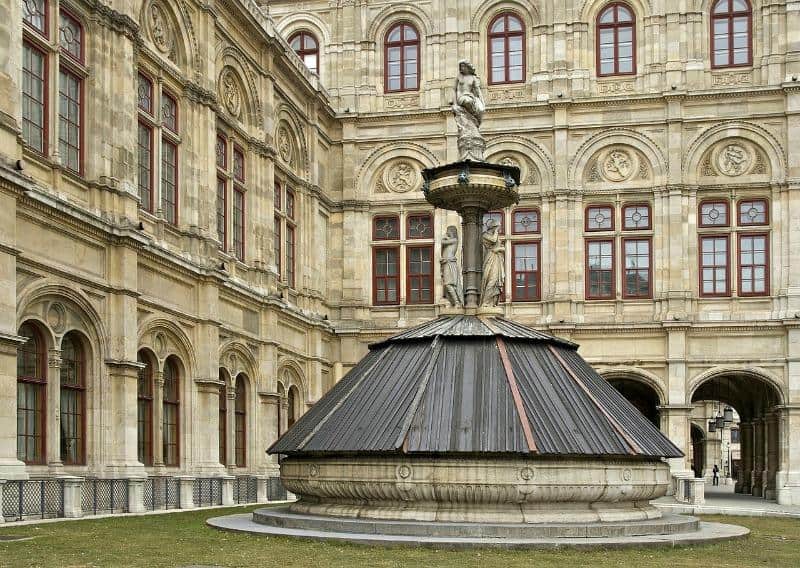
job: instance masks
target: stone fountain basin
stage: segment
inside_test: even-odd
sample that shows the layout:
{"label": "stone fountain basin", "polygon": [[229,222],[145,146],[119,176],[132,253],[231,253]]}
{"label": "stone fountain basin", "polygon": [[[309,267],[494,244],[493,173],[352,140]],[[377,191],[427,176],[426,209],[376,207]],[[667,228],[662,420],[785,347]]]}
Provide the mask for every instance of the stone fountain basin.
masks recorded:
{"label": "stone fountain basin", "polygon": [[648,502],[665,495],[669,485],[669,466],[664,462],[653,458],[475,457],[437,457],[398,455],[367,457],[288,457],[281,462],[281,478],[285,487],[300,499],[289,508],[293,513],[371,519],[453,522],[530,523],[580,523],[633,521],[659,518],[662,513]]}

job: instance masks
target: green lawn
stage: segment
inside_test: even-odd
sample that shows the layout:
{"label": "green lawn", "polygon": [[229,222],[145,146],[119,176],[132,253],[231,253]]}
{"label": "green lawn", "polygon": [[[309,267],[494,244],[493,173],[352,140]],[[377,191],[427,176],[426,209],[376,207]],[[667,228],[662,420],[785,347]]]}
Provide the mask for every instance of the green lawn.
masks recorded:
{"label": "green lawn", "polygon": [[193,565],[210,565],[227,567],[355,567],[424,567],[481,568],[609,566],[640,568],[653,566],[719,568],[733,566],[800,566],[800,520],[746,517],[709,517],[705,519],[744,525],[753,531],[747,539],[719,544],[680,549],[655,549],[597,552],[560,551],[556,552],[487,550],[457,551],[399,548],[390,549],[238,534],[218,531],[203,524],[206,518],[231,513],[242,513],[255,507],[136,517],[121,517],[2,528],[0,535],[34,536],[33,540],[14,542],[0,542],[0,567],[171,567]]}

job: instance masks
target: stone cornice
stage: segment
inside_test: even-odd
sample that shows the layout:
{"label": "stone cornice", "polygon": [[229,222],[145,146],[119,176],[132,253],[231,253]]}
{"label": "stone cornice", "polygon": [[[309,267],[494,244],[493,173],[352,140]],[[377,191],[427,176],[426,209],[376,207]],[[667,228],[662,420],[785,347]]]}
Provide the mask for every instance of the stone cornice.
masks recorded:
{"label": "stone cornice", "polygon": [[146,363],[141,363],[137,361],[122,360],[110,359],[105,359],[104,363],[108,366],[123,369],[131,369],[137,371],[146,367]]}
{"label": "stone cornice", "polygon": [[135,42],[140,33],[140,28],[137,22],[125,14],[123,14],[98,0],[83,0],[81,3],[89,8],[92,19],[96,21],[101,25],[116,32],[124,35]]}

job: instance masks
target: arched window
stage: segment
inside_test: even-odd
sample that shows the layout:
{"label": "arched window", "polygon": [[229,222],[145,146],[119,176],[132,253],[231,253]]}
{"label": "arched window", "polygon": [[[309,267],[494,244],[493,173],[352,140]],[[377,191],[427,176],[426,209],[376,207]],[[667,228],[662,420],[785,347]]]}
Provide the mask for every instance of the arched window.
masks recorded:
{"label": "arched window", "polygon": [[276,430],[278,439],[283,433],[282,426],[282,413],[281,406],[283,398],[285,395],[285,390],[283,384],[279,381],[277,385],[278,400],[279,402],[277,406],[277,426]]}
{"label": "arched window", "polygon": [[227,376],[224,370],[220,369],[219,374],[219,381],[222,383],[219,388],[218,399],[218,425],[219,447],[219,462],[223,465],[227,465]]}
{"label": "arched window", "polygon": [[718,0],[712,6],[712,47],[712,67],[749,66],[752,62],[751,36],[752,32],[752,9],[750,3],[746,0]]}
{"label": "arched window", "polygon": [[247,409],[246,386],[246,378],[241,374],[236,377],[235,392],[235,462],[237,467],[246,467],[246,439]]}
{"label": "arched window", "polygon": [[152,440],[153,436],[153,391],[154,367],[151,356],[140,350],[137,356],[137,362],[145,366],[138,370],[137,393],[137,451],[138,459],[142,464],[149,466],[153,464]]}
{"label": "arched window", "polygon": [[86,366],[84,350],[79,337],[74,332],[70,332],[62,338],[61,349],[60,386],[60,454],[62,462],[66,465],[77,465],[85,463],[85,440]]}
{"label": "arched window", "polygon": [[314,35],[306,31],[299,31],[291,36],[289,42],[291,47],[303,61],[307,68],[314,73],[318,73],[319,51],[319,45],[317,40]]}
{"label": "arched window", "polygon": [[598,75],[603,76],[636,74],[635,53],[635,17],[633,12],[626,4],[614,2],[606,6],[599,14],[597,18],[597,43],[596,47]]}
{"label": "arched window", "polygon": [[298,392],[296,386],[289,387],[288,395],[287,424],[290,429],[297,419],[297,411],[296,407],[298,396]]}
{"label": "arched window", "polygon": [[525,78],[525,32],[521,19],[511,13],[505,13],[497,16],[493,19],[489,27],[488,36],[489,59],[491,68],[489,80],[489,84],[498,84],[523,82]]}
{"label": "arched window", "polygon": [[47,380],[46,375],[46,345],[37,328],[32,323],[24,323],[17,333],[28,341],[18,347],[17,354],[17,458],[28,464],[42,464],[45,460],[45,416]]}
{"label": "arched window", "polygon": [[419,53],[420,43],[418,31],[410,24],[403,22],[392,26],[386,35],[384,44],[385,56],[385,92],[411,91],[419,89]]}
{"label": "arched window", "polygon": [[180,458],[179,428],[180,412],[179,379],[178,367],[173,357],[169,357],[165,363],[163,375],[164,382],[163,391],[163,419],[162,423],[163,437],[162,441],[163,447],[163,458],[165,466],[178,466]]}

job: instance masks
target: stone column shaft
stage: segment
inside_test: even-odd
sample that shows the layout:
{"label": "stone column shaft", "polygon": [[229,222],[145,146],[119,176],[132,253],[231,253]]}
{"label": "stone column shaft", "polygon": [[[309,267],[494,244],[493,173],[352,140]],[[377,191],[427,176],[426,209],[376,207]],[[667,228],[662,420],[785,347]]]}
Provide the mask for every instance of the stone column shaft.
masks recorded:
{"label": "stone column shaft", "polygon": [[479,306],[482,276],[482,249],[481,240],[483,217],[486,211],[476,207],[471,207],[461,210],[462,222],[463,248],[462,257],[462,269],[464,293],[464,303],[466,308],[475,308]]}
{"label": "stone column shaft", "polygon": [[153,437],[152,442],[153,464],[156,467],[163,467],[164,463],[163,448],[163,398],[164,380],[163,371],[157,371],[154,383],[153,404]]}
{"label": "stone column shaft", "polygon": [[756,418],[753,423],[753,466],[751,478],[751,492],[754,496],[763,497],[763,485],[762,487],[764,456],[764,423],[762,418]]}
{"label": "stone column shaft", "polygon": [[60,379],[61,351],[57,349],[50,349],[48,355],[46,411],[45,415],[46,461],[52,472],[56,473],[63,468],[60,452],[60,435],[61,431],[60,416]]}

